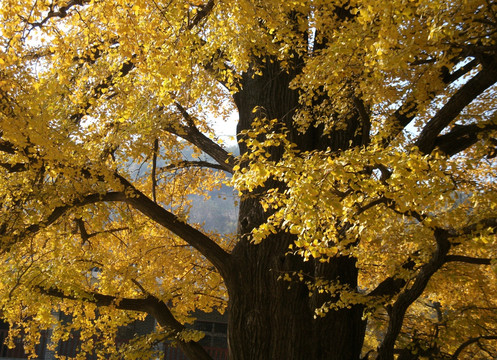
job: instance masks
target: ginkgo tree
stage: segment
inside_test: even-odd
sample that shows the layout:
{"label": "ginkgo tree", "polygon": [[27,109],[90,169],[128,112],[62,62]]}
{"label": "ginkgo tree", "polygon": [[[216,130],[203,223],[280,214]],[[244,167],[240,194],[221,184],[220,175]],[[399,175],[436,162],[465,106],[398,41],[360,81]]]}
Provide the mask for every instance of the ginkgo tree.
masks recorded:
{"label": "ginkgo tree", "polygon": [[[80,359],[95,351],[102,358],[152,359],[158,342],[168,341],[180,347],[191,360],[211,359],[198,342],[202,335],[188,328],[193,311],[227,310],[229,359],[483,359],[497,357],[496,209],[497,101],[497,3],[492,0],[296,0],[133,0],[3,0],[0,9],[0,221],[1,249],[0,304],[2,317],[11,324],[10,341],[20,336],[32,356],[42,330],[49,329],[54,344],[78,330],[82,341]],[[239,216],[236,234],[208,232],[188,217],[194,198],[208,194],[225,183],[239,192]],[[150,314],[159,324],[154,332],[116,346],[117,329]],[[227,151],[213,127],[212,118],[229,120],[237,112],[237,155]],[[54,313],[70,314],[71,322],[61,322]],[[193,148],[194,158],[183,155]]]}

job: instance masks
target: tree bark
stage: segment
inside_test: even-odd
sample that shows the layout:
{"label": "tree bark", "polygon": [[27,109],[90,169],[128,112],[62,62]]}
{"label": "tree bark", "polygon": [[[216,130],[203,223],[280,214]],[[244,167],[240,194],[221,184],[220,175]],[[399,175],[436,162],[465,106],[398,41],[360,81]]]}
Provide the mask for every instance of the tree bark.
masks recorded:
{"label": "tree bark", "polygon": [[[365,323],[362,319],[362,306],[356,306],[328,312],[326,316],[315,318],[315,309],[330,299],[330,295],[311,295],[305,283],[284,281],[279,278],[286,272],[302,271],[311,280],[318,278],[334,281],[339,281],[354,290],[357,286],[357,271],[355,258],[341,257],[327,263],[319,263],[312,260],[304,261],[302,257],[288,254],[288,246],[295,240],[294,236],[283,232],[272,235],[257,245],[251,243],[247,235],[255,228],[267,220],[268,215],[259,204],[259,194],[263,195],[268,188],[283,186],[270,179],[265,185],[242,198],[240,203],[238,229],[239,240],[232,253],[232,275],[225,279],[229,294],[228,315],[229,320],[228,333],[230,360],[289,359],[314,359],[359,360],[365,331]],[[295,111],[299,106],[297,91],[289,89],[289,84],[294,75],[281,69],[276,62],[267,61],[260,76],[249,73],[243,75],[241,90],[233,96],[240,116],[237,132],[250,129],[254,118],[277,119],[290,125]],[[312,126],[306,133],[299,133],[295,130],[289,133],[290,139],[302,150],[324,149],[329,146],[332,150],[350,146],[350,140],[363,142],[363,137],[357,135],[358,115],[351,120],[355,129],[335,133],[325,137],[320,129]],[[271,151],[271,158],[277,161],[282,154],[282,149],[274,147]],[[241,142],[240,149],[242,154],[249,150]],[[295,126],[286,126],[291,130]]]}

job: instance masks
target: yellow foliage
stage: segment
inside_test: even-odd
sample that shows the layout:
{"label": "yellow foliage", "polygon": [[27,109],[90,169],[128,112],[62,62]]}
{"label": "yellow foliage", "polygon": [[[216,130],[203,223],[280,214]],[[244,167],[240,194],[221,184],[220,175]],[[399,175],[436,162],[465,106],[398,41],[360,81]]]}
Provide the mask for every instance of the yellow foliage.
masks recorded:
{"label": "yellow foliage", "polygon": [[[228,298],[224,261],[235,245],[248,237],[254,247],[283,234],[291,239],[281,254],[301,256],[307,264],[328,264],[341,258],[353,258],[357,269],[357,286],[316,278],[309,280],[300,273],[280,274],[282,281],[305,281],[311,295],[324,294],[329,298],[314,309],[316,316],[361,305],[369,327],[363,351],[378,351],[389,320],[388,312],[401,295],[410,291],[438,250],[437,233],[444,230],[450,251],[407,311],[396,345],[407,349],[413,333],[421,339],[419,349],[438,348],[439,354],[455,354],[463,337],[497,336],[496,267],[497,246],[495,212],[497,205],[495,141],[497,125],[495,91],[497,56],[495,2],[480,0],[259,1],[255,0],[20,1],[3,0],[0,9],[0,261],[0,305],[2,316],[12,324],[11,341],[23,331],[31,357],[41,330],[51,329],[54,342],[65,339],[71,331],[79,330],[89,353],[94,350],[97,333],[101,353],[108,358],[150,358],[155,355],[146,346],[169,338],[181,343],[198,340],[201,334],[164,327],[119,349],[111,346],[119,327],[144,316],[127,305],[127,300],[153,298],[168,306],[181,324],[189,323],[193,311],[224,311]],[[256,197],[264,218],[245,233],[234,236],[205,231],[189,218],[193,196],[203,196],[229,182],[243,200]],[[256,103],[237,137],[242,153],[238,159],[224,150],[211,118],[228,119],[232,111],[243,106],[240,95],[246,85],[268,75],[286,77],[297,105],[284,114]],[[374,290],[387,278],[403,281],[397,293],[374,296]],[[301,138],[315,131],[330,146],[302,145]],[[431,143],[421,141],[435,118],[444,124]],[[467,349],[467,357],[484,358],[484,350]],[[71,313],[73,322],[65,324],[54,313]],[[466,129],[466,133],[448,146],[444,141]],[[480,76],[489,84],[464,87]],[[483,88],[468,101],[463,95],[479,86]],[[496,342],[488,345],[489,353],[497,354]],[[235,173],[230,182],[224,172]],[[210,155],[208,166],[202,154]]]}

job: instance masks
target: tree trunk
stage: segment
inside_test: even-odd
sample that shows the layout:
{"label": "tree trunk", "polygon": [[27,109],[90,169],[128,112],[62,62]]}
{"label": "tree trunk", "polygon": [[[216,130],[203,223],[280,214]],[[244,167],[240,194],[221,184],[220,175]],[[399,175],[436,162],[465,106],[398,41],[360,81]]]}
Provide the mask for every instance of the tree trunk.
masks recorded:
{"label": "tree trunk", "polygon": [[[257,189],[248,196],[241,199],[238,226],[239,241],[232,252],[233,270],[226,282],[229,294],[228,315],[229,320],[228,335],[230,360],[240,360],[283,359],[287,360],[316,359],[359,360],[366,326],[362,318],[363,309],[359,306],[331,311],[326,316],[315,318],[315,309],[325,301],[334,300],[328,295],[311,295],[306,285],[301,282],[288,282],[279,278],[286,272],[301,271],[312,280],[318,277],[347,284],[353,289],[357,287],[357,272],[355,258],[340,257],[327,263],[321,263],[310,260],[305,262],[302,257],[287,254],[289,245],[295,240],[294,236],[283,232],[272,235],[257,245],[251,244],[247,234],[267,220],[268,215],[259,204],[259,198],[269,187],[282,186],[269,179],[263,188]],[[299,105],[297,91],[289,89],[289,84],[293,76],[281,69],[276,62],[267,61],[261,75],[244,74],[241,89],[234,97],[240,116],[237,132],[249,129],[255,117],[276,118],[287,124],[288,129],[292,129],[291,119]],[[341,132],[324,137],[318,128],[312,128],[304,134],[290,132],[291,140],[302,150],[324,149],[328,146],[333,149],[349,146],[357,131]],[[281,156],[282,149],[274,148],[271,155],[275,161]],[[240,150],[243,155],[248,149],[241,142]]]}

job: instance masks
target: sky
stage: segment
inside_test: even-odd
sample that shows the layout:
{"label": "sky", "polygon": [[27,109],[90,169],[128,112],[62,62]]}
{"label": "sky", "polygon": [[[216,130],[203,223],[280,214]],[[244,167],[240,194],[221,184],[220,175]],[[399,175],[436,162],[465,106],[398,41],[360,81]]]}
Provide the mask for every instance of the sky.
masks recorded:
{"label": "sky", "polygon": [[218,138],[222,140],[225,145],[229,146],[236,145],[236,128],[238,120],[238,113],[233,111],[226,120],[219,118],[214,117],[214,116],[210,119],[214,130]]}

